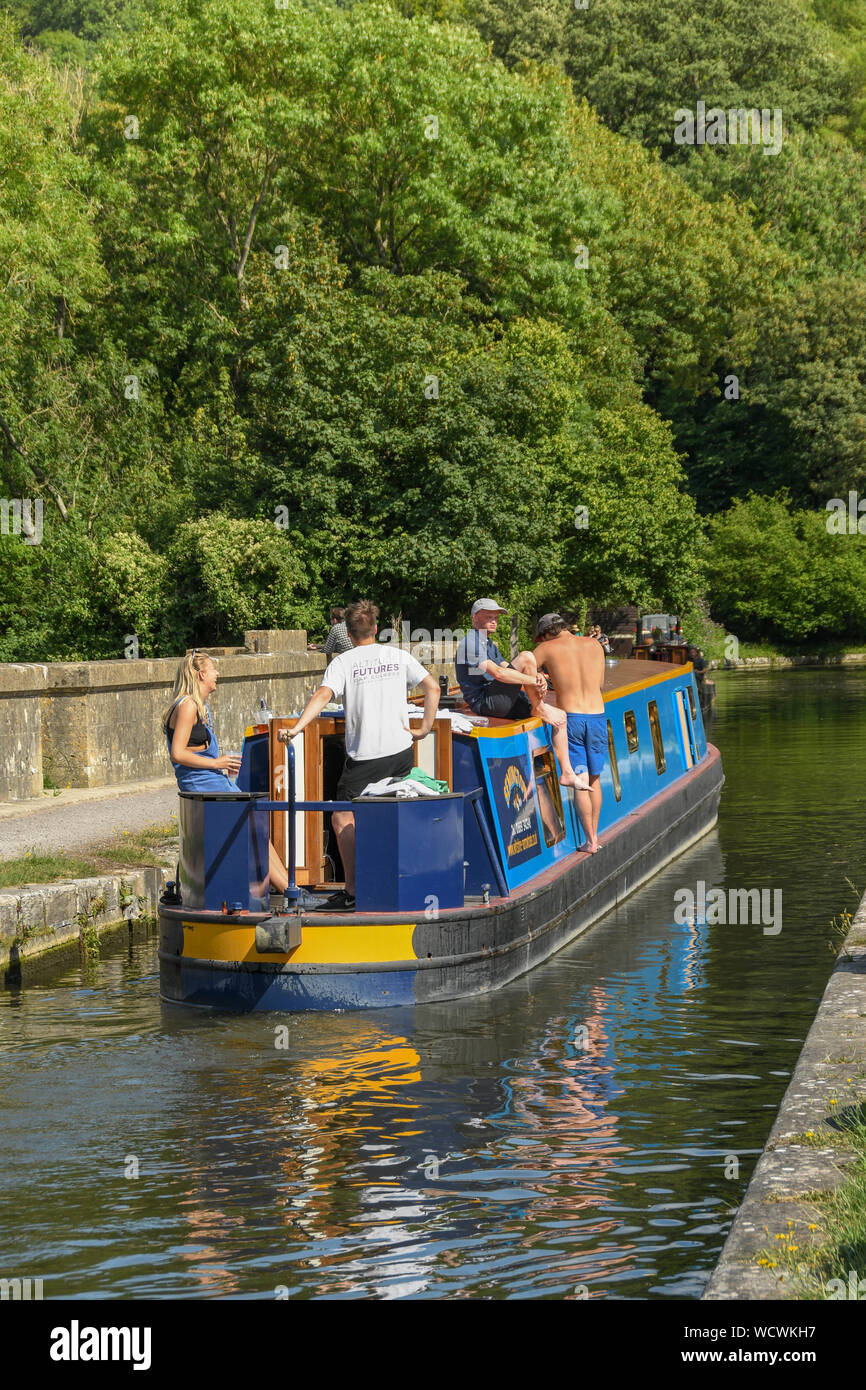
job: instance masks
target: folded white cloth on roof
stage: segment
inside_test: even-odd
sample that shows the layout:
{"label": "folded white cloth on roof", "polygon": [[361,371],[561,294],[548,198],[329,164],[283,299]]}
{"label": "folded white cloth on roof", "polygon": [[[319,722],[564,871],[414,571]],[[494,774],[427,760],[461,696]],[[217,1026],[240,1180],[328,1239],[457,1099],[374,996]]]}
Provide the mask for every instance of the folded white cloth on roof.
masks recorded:
{"label": "folded white cloth on roof", "polygon": [[[454,710],[446,710],[437,712],[437,718],[449,717],[454,731],[461,732],[469,732],[476,724],[487,724],[487,718],[478,716],[469,716]],[[410,707],[408,712],[410,719],[423,717],[423,709],[416,707]]]}
{"label": "folded white cloth on roof", "polygon": [[[418,787],[416,783],[405,784],[403,780],[387,777],[379,781],[368,784],[362,792],[360,796],[383,796],[396,794],[404,798],[419,795]],[[396,789],[402,785],[405,789],[400,793]]]}
{"label": "folded white cloth on roof", "polygon": [[427,787],[421,782],[411,779],[386,778],[377,782],[369,784],[364,789],[360,796],[395,796],[399,799],[410,799],[422,796],[436,796],[440,794],[434,789]]}
{"label": "folded white cloth on roof", "polygon": [[471,731],[474,726],[471,721],[462,714],[456,711],[450,711],[450,717],[453,731],[465,733]]}

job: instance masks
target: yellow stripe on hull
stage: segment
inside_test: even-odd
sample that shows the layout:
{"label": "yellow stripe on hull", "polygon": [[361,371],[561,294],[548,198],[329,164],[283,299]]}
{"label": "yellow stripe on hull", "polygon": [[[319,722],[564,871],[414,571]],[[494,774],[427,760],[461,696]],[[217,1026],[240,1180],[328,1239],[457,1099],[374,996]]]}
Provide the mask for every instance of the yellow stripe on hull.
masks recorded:
{"label": "yellow stripe on hull", "polygon": [[391,924],[303,925],[301,945],[288,953],[260,953],[255,950],[255,925],[241,926],[233,922],[184,922],[183,957],[214,961],[289,962],[293,964],[360,964],[410,961],[417,958],[412,943],[415,924]]}

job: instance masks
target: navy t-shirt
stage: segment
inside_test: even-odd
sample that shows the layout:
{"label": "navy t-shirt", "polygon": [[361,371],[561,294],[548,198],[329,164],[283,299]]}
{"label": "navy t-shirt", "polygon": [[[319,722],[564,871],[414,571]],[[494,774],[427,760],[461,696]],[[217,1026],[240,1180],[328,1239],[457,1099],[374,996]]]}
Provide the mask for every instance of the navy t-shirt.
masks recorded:
{"label": "navy t-shirt", "polygon": [[490,635],[485,631],[474,629],[461,640],[458,645],[455,657],[456,675],[465,699],[471,710],[476,708],[482,695],[494,681],[493,676],[471,669],[487,659],[497,665],[506,665],[507,663]]}

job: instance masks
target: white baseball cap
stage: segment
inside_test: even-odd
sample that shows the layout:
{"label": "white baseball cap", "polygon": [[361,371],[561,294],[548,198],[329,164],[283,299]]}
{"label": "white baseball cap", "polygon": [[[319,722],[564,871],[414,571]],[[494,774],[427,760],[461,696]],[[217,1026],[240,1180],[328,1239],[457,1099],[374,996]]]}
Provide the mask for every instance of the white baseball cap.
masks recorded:
{"label": "white baseball cap", "polygon": [[496,601],[491,598],[481,598],[474,602],[471,608],[471,616],[475,616],[479,612],[483,611],[506,612],[507,610],[499,605]]}

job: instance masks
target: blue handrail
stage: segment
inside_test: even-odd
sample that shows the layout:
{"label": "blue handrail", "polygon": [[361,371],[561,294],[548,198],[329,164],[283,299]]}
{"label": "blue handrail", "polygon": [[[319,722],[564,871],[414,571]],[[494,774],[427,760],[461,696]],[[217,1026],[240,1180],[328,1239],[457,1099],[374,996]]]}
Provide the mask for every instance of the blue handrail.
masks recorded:
{"label": "blue handrail", "polygon": [[299,898],[299,891],[295,883],[296,861],[296,827],[295,814],[296,810],[295,785],[295,751],[291,740],[287,740],[286,745],[288,777],[287,797],[288,801],[289,829],[289,862],[286,866],[289,878],[288,886],[284,895],[290,908],[296,906]]}
{"label": "blue handrail", "polygon": [[[378,798],[365,797],[350,801],[316,801],[296,800],[291,803],[295,812],[316,811],[331,812],[337,810],[357,812],[359,808],[386,804],[393,806],[395,798]],[[256,798],[252,803],[255,809],[270,812],[288,813],[288,804],[286,800],[272,801]],[[409,798],[408,804],[428,804],[432,798]],[[451,796],[459,796],[469,800],[474,793],[450,793]]]}

